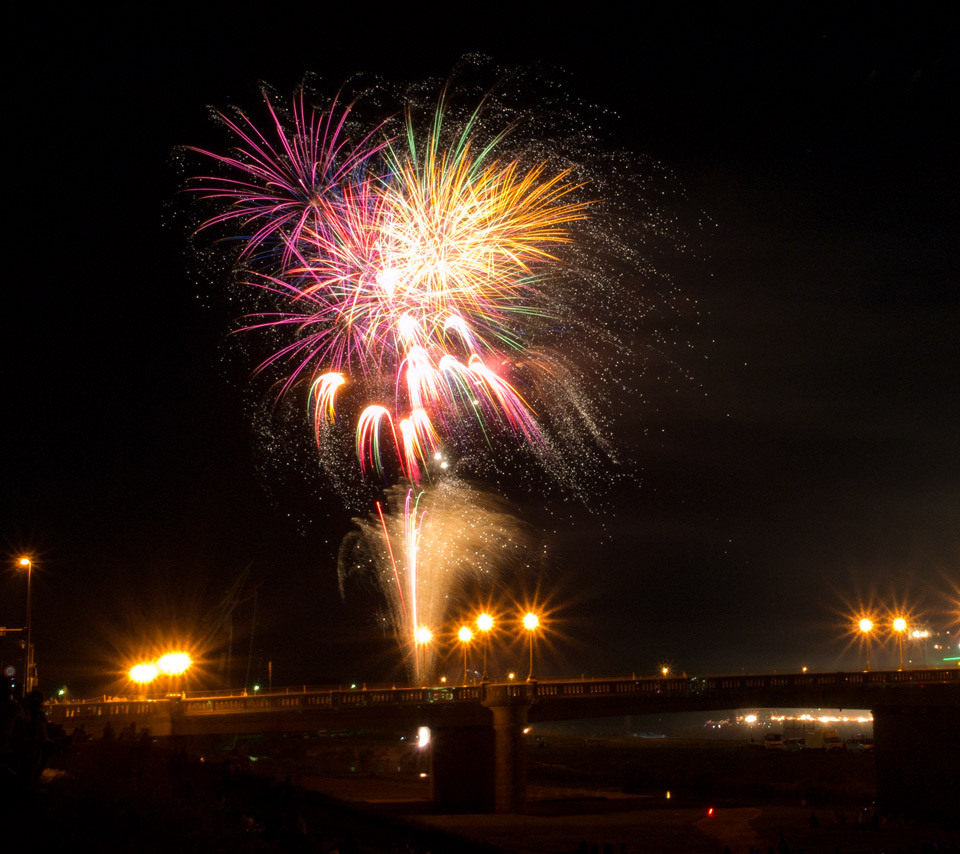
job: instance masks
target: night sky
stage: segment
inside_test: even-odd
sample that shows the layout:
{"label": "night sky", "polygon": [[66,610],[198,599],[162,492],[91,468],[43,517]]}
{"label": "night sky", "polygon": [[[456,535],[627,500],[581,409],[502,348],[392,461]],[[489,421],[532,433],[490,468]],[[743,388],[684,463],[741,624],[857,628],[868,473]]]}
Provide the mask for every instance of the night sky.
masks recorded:
{"label": "night sky", "polygon": [[[614,435],[637,476],[618,480],[586,510],[568,496],[559,513],[520,498],[520,516],[544,525],[549,563],[506,589],[517,601],[536,589],[553,611],[539,669],[545,675],[651,672],[664,665],[690,673],[863,666],[848,629],[859,607],[903,608],[932,628],[957,628],[960,578],[960,367],[955,29],[950,3],[866,4],[721,5],[706,12],[691,3],[606,18],[464,11],[423,23],[406,7],[384,17],[294,5],[245,16],[167,6],[116,11],[38,9],[13,12],[8,217],[3,335],[4,441],[0,541],[9,559],[0,576],[0,626],[22,625],[26,592],[14,559],[33,556],[33,632],[44,690],[66,684],[79,693],[107,691],[131,656],[166,637],[199,638],[225,592],[245,568],[256,596],[235,609],[235,652],[261,681],[271,660],[274,684],[394,679],[398,654],[375,627],[376,596],[359,591],[340,599],[335,557],[352,515],[322,482],[300,490],[275,475],[293,460],[268,463],[250,419],[250,372],[225,354],[225,338],[237,314],[228,283],[197,271],[175,161],[176,146],[224,144],[207,106],[258,108],[261,79],[285,95],[310,71],[328,93],[357,71],[397,80],[445,79],[463,54],[478,51],[505,68],[538,63],[590,109],[605,114],[611,144],[668,173],[688,251],[657,256],[658,285],[672,281],[686,308],[662,320],[669,345],[652,350],[635,334],[648,365],[619,413]],[[876,663],[896,664],[889,643]],[[522,649],[501,664],[522,666]]]}

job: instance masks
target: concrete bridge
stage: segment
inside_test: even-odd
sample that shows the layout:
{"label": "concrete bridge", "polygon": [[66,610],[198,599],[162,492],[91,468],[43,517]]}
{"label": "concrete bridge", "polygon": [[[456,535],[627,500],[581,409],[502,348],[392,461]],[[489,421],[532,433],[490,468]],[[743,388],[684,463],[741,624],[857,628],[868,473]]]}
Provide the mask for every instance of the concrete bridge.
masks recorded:
{"label": "concrete bridge", "polygon": [[960,669],[649,678],[623,678],[494,683],[473,686],[328,690],[303,686],[241,696],[218,693],[180,695],[159,699],[106,699],[49,705],[47,718],[70,731],[82,723],[90,734],[99,738],[108,722],[115,731],[132,725],[157,737],[360,729],[402,731],[425,725],[432,730],[432,796],[440,806],[452,809],[505,812],[523,809],[527,793],[523,730],[529,723],[697,710],[792,707],[867,709],[873,712],[879,799],[883,805],[903,810],[951,815],[960,799],[955,771],[960,765]]}

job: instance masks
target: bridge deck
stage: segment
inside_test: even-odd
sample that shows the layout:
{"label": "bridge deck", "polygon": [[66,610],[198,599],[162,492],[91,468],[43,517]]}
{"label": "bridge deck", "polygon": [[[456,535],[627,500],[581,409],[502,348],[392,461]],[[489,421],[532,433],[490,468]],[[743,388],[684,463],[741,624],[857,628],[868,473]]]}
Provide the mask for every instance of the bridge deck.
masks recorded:
{"label": "bridge deck", "polygon": [[296,731],[333,728],[484,725],[491,723],[489,704],[494,693],[506,703],[530,706],[530,721],[562,720],[613,715],[743,707],[816,706],[830,708],[874,708],[877,704],[960,706],[960,668],[892,671],[636,678],[549,680],[449,687],[397,687],[348,690],[327,690],[306,686],[254,694],[193,693],[161,698],[110,698],[48,705],[48,719],[69,728],[84,724],[89,731],[102,731],[108,722],[114,730],[132,725],[159,735],[292,729]]}

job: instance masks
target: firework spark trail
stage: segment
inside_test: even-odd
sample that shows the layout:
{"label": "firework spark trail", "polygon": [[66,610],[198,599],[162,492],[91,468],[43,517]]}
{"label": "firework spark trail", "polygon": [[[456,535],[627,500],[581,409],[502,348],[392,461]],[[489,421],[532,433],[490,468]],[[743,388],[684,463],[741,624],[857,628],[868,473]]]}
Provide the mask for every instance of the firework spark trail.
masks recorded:
{"label": "firework spark trail", "polygon": [[[358,529],[346,538],[340,548],[339,568],[341,591],[353,577],[374,582],[386,597],[390,622],[405,653],[410,674],[416,671],[416,630],[425,626],[436,634],[457,606],[475,607],[477,603],[463,601],[466,585],[491,591],[505,575],[533,561],[535,540],[529,528],[516,519],[503,501],[454,478],[448,478],[424,491],[398,486],[388,489],[386,509],[378,501],[376,513],[354,521]],[[428,649],[428,661],[436,655],[436,650]]]}
{"label": "firework spark trail", "polygon": [[509,377],[512,358],[526,347],[525,331],[533,317],[550,315],[547,289],[552,246],[569,242],[568,226],[586,215],[586,202],[567,199],[578,186],[565,171],[550,173],[545,162],[528,167],[496,157],[498,137],[485,146],[474,146],[475,113],[451,143],[445,144],[442,104],[423,142],[408,114],[404,149],[391,140],[375,141],[379,127],[353,145],[345,132],[350,108],[318,114],[306,109],[301,96],[294,104],[290,131],[267,98],[277,142],[271,142],[245,117],[220,116],[239,142],[232,156],[205,153],[238,177],[200,178],[196,191],[229,207],[201,226],[230,225],[249,230],[241,256],[251,284],[277,300],[281,307],[249,317],[246,329],[290,329],[293,338],[262,362],[260,369],[282,362],[287,368],[279,389],[286,393],[302,379],[310,380],[315,433],[320,443],[326,428],[336,426],[339,399],[352,396],[351,409],[387,376],[394,376],[394,399],[369,401],[356,419],[358,457],[364,470],[383,471],[382,439],[390,435],[402,476],[419,484],[429,456],[442,444],[455,445],[465,422],[475,423],[486,435],[494,425],[531,445],[545,444],[535,410]]}
{"label": "firework spark trail", "polygon": [[[415,647],[418,632],[421,627],[421,617],[419,605],[419,572],[420,540],[423,523],[427,513],[418,514],[419,503],[422,493],[415,496],[413,490],[408,490],[404,503],[404,547],[408,580],[408,593],[411,604],[410,618],[412,634],[410,638]],[[389,540],[389,531],[384,527],[384,534]]]}

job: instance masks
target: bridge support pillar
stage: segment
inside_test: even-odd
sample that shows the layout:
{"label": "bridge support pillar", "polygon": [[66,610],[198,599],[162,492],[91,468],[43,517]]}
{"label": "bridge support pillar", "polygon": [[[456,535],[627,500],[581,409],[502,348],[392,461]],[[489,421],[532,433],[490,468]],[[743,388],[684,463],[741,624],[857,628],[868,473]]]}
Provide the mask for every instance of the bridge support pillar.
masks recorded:
{"label": "bridge support pillar", "polygon": [[496,813],[513,813],[522,810],[526,803],[526,756],[523,731],[527,722],[527,706],[492,706],[494,718],[495,756],[494,808]]}
{"label": "bridge support pillar", "polygon": [[431,795],[437,807],[458,811],[509,813],[520,811],[526,805],[526,757],[523,731],[527,723],[527,713],[532,703],[533,689],[531,685],[523,684],[486,686],[482,702],[491,712],[493,725],[486,725],[432,728]]}
{"label": "bridge support pillar", "polygon": [[494,790],[494,810],[498,813],[511,813],[521,811],[526,805],[526,755],[523,729],[527,726],[527,714],[531,705],[535,686],[531,684],[488,686],[483,702],[493,713],[495,771]]}
{"label": "bridge support pillar", "polygon": [[895,706],[891,705],[873,708],[878,804],[885,811],[957,822],[957,774],[960,767],[960,706]]}

